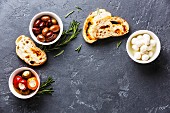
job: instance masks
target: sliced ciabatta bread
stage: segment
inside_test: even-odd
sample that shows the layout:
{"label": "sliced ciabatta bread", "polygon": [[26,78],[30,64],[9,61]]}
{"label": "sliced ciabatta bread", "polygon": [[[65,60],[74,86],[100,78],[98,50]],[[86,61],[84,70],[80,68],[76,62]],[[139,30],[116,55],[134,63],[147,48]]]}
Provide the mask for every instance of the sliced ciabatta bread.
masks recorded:
{"label": "sliced ciabatta bread", "polygon": [[85,41],[89,43],[93,43],[93,42],[97,41],[97,39],[91,35],[92,28],[91,30],[93,23],[94,25],[96,21],[103,18],[107,16],[111,16],[111,13],[107,11],[104,9],[98,9],[98,10],[91,13],[89,15],[86,19],[84,23],[83,30],[83,37]]}
{"label": "sliced ciabatta bread", "polygon": [[83,36],[84,40],[88,43],[93,43],[99,39],[102,39],[110,37],[116,37],[124,35],[128,33],[129,31],[129,24],[122,18],[117,16],[113,17],[112,17],[110,12],[109,12],[104,9],[98,9],[98,10],[91,13],[86,19],[84,23],[83,30]]}
{"label": "sliced ciabatta bread", "polygon": [[37,48],[35,44],[30,38],[23,35],[22,35],[18,37],[15,42],[16,46],[16,52],[19,57],[20,58],[26,62],[28,64],[32,66],[37,66],[41,65],[45,63],[47,59],[46,53],[39,48],[38,47]]}
{"label": "sliced ciabatta bread", "polygon": [[90,34],[94,37],[98,39],[102,39],[110,37],[115,37],[124,35],[128,33],[129,31],[129,25],[125,20],[120,17],[116,16],[114,17],[108,16],[106,17],[96,21],[94,25],[92,27],[92,33],[94,34]]}

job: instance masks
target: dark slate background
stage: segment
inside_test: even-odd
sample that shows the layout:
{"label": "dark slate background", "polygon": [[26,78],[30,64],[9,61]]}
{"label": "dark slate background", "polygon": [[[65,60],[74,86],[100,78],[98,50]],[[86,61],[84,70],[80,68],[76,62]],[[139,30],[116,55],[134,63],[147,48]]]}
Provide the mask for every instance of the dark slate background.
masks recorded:
{"label": "dark slate background", "polygon": [[[1,0],[0,3],[0,70],[0,113],[170,113],[170,51],[170,0],[92,0],[15,0]],[[52,58],[55,53],[48,53],[48,61],[43,66],[37,67],[31,67],[37,71],[42,81],[46,80],[47,76],[52,76],[56,81],[53,85],[55,92],[51,95],[36,96],[27,100],[22,100],[13,96],[9,90],[8,85],[8,79],[11,73],[17,68],[24,66],[29,66],[18,58],[15,52],[15,41],[18,36],[23,34],[27,36],[30,36],[28,28],[31,18],[36,14],[42,11],[52,11],[60,16],[64,24],[64,28],[67,29],[70,22],[74,19],[81,22],[81,29],[85,19],[90,12],[95,10],[98,8],[104,8],[113,14],[111,15],[117,15],[126,19],[130,25],[131,32],[127,35],[119,38],[112,38],[98,41],[98,42],[91,45],[86,43],[83,39],[81,34],[73,41],[65,47],[65,53],[56,58]],[[156,33],[160,39],[162,47],[160,55],[157,60],[150,64],[146,65],[141,65],[134,62],[129,58],[125,47],[127,39],[131,33],[141,29],[145,29],[150,30]],[[74,14],[65,19],[64,16],[72,10],[75,10]],[[82,49],[79,54],[74,50],[82,43]],[[116,45],[118,41],[122,41],[122,44],[117,50]],[[78,12],[74,5],[80,6],[83,10]]]}

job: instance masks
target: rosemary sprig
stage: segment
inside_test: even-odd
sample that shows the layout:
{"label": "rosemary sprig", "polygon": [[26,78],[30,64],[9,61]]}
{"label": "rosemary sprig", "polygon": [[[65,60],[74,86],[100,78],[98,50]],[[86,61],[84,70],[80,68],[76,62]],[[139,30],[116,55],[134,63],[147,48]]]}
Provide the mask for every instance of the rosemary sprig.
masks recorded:
{"label": "rosemary sprig", "polygon": [[53,77],[48,77],[48,79],[40,85],[39,92],[38,90],[37,94],[42,94],[46,93],[47,94],[52,94],[50,93],[54,92],[53,88],[46,88],[49,86],[54,82],[56,82],[51,78]]}
{"label": "rosemary sprig", "polygon": [[117,48],[119,48],[120,44],[121,46],[122,41],[119,41],[117,44]]}
{"label": "rosemary sprig", "polygon": [[80,7],[76,6],[74,7],[78,9],[78,11],[82,10]]}
{"label": "rosemary sprig", "polygon": [[81,29],[79,29],[79,27],[80,23],[74,20],[70,23],[68,30],[64,30],[62,35],[59,41],[56,41],[58,42],[50,46],[44,46],[40,45],[39,47],[42,47],[40,48],[46,52],[49,52],[57,50],[58,52],[54,57],[56,57],[60,55],[65,51],[61,50],[63,51],[58,51],[58,50],[62,49],[63,46],[65,46],[74,39],[78,37],[76,36],[80,33]]}
{"label": "rosemary sprig", "polygon": [[44,81],[40,87],[40,90],[45,88],[46,87],[50,86],[53,82],[56,82],[51,78],[53,77],[48,77],[48,78],[45,82]]}
{"label": "rosemary sprig", "polygon": [[82,43],[81,45],[78,45],[80,46],[76,48],[75,51],[77,51],[79,53],[82,47]]}
{"label": "rosemary sprig", "polygon": [[[68,30],[67,30],[63,32],[63,36],[65,39],[65,41],[64,39],[61,43],[56,46],[56,47],[60,47],[66,45],[72,40],[76,38],[79,33],[80,33],[81,29],[79,29],[79,27],[80,23],[74,20],[73,20],[70,25]],[[66,37],[69,36],[70,34],[71,36],[66,39]]]}
{"label": "rosemary sprig", "polygon": [[55,55],[54,57],[60,56],[60,55],[64,53],[64,50],[62,50],[62,51]]}
{"label": "rosemary sprig", "polygon": [[65,19],[66,18],[71,15],[71,14],[75,12],[74,10],[70,12],[65,15]]}
{"label": "rosemary sprig", "polygon": [[47,88],[49,89],[45,89],[37,92],[37,94],[52,94],[52,92],[54,92],[53,88]]}

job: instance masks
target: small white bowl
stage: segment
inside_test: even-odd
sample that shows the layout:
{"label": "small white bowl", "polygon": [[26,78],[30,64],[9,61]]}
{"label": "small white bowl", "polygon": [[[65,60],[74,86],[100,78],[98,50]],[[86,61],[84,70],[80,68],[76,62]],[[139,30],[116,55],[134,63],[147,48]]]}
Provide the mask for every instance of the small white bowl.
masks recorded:
{"label": "small white bowl", "polygon": [[[19,98],[22,99],[27,99],[32,97],[38,92],[40,85],[40,79],[38,75],[33,69],[26,67],[23,67],[19,68],[14,71],[13,72],[10,76],[9,78],[8,85],[9,83],[9,88],[10,90],[13,94],[14,95]],[[23,71],[24,71],[27,70],[31,71],[31,72],[37,79],[39,84],[38,85],[37,89],[33,92],[28,95],[22,95],[15,91],[17,90],[14,89],[13,80],[15,76]]]}
{"label": "small white bowl", "polygon": [[[44,11],[46,12],[41,12],[35,15],[32,19],[29,26],[29,30],[30,34],[34,41],[38,43],[38,44],[45,45],[49,45],[53,44],[57,41],[58,41],[62,34],[63,30],[63,23],[60,18],[59,16],[52,12]],[[37,39],[32,30],[34,22],[39,18],[45,15],[46,15],[47,15],[56,19],[60,27],[60,31],[56,39],[50,42],[41,42],[38,40]]]}
{"label": "small white bowl", "polygon": [[[153,32],[146,30],[139,30],[137,31],[130,35],[130,36],[127,41],[126,45],[126,49],[128,54],[131,59],[138,63],[143,64],[151,63],[153,61],[159,56],[161,48],[160,40],[159,39]],[[142,34],[140,35],[144,34],[145,34],[145,33],[150,35],[156,42],[157,45],[156,46],[155,53],[154,54],[148,61],[136,60],[133,55],[132,51],[133,51],[131,46],[131,42],[132,38],[134,38],[136,36]]]}

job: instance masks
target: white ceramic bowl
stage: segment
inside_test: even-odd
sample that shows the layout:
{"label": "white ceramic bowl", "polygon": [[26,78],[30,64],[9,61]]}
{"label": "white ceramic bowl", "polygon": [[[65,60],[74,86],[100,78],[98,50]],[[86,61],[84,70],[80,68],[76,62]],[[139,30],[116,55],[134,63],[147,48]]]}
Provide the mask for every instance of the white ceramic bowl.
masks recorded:
{"label": "white ceramic bowl", "polygon": [[[156,59],[159,55],[160,54],[161,46],[159,38],[152,32],[147,30],[139,30],[137,31],[130,35],[130,36],[127,41],[126,45],[126,49],[128,54],[131,59],[138,63],[145,64],[150,63]],[[133,38],[138,35],[142,34],[146,34],[145,33],[150,35],[156,42],[156,47],[154,55],[147,61],[137,60],[134,58],[133,54],[132,50],[133,52],[131,42],[132,38]]]}
{"label": "white ceramic bowl", "polygon": [[[14,71],[12,71],[14,72],[10,75],[9,80],[8,82],[10,91],[17,97],[21,99],[27,99],[32,97],[38,92],[40,85],[40,79],[38,75],[33,69],[26,67],[22,67],[20,68],[19,68]],[[13,81],[14,77],[18,74],[23,71],[24,71],[27,70],[31,71],[31,73],[37,78],[39,85],[38,83],[38,88],[33,92],[28,95],[22,95],[17,92],[16,91],[14,88]]]}
{"label": "white ceramic bowl", "polygon": [[[50,45],[56,42],[57,41],[58,41],[62,34],[63,30],[63,24],[59,16],[52,12],[44,11],[46,12],[41,12],[35,15],[32,19],[29,26],[29,30],[30,34],[34,41],[38,43],[38,44],[45,45]],[[47,15],[56,19],[60,27],[60,31],[56,39],[50,42],[41,42],[38,40],[37,39],[32,30],[34,22],[39,18],[42,16],[45,16],[43,15]]]}

